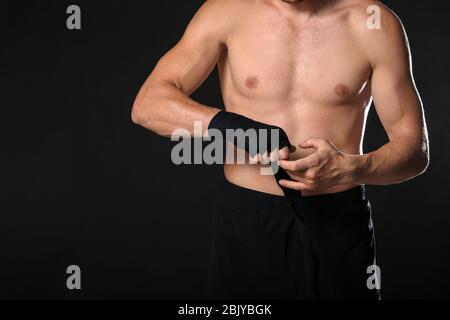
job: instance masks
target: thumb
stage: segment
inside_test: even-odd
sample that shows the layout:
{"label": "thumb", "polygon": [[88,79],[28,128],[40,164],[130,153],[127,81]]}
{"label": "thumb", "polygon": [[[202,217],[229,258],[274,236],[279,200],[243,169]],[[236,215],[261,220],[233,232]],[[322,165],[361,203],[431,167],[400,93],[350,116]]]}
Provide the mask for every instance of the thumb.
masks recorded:
{"label": "thumb", "polygon": [[299,145],[300,148],[305,149],[313,148],[318,149],[320,144],[319,140],[314,138],[310,138],[306,140],[306,141]]}
{"label": "thumb", "polygon": [[298,146],[303,149],[308,149],[312,148],[316,149],[320,149],[320,148],[325,146],[325,140],[323,139],[314,138],[310,138]]}

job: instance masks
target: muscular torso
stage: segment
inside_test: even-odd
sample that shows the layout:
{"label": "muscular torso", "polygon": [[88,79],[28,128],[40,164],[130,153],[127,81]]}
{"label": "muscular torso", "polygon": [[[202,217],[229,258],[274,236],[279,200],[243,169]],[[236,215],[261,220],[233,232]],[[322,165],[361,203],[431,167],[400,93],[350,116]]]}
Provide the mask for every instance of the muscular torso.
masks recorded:
{"label": "muscular torso", "polygon": [[[282,127],[287,133],[292,144],[298,145],[310,137],[329,139],[343,152],[349,154],[360,154],[366,116],[371,97],[370,88],[371,67],[367,59],[359,49],[350,25],[350,10],[344,8],[329,11],[321,15],[309,17],[286,9],[286,3],[278,4],[274,1],[243,1],[235,13],[242,17],[227,38],[226,48],[219,60],[219,69],[222,92],[225,105],[228,111],[239,113],[258,121]],[[259,166],[250,165],[225,165],[225,175],[229,181],[240,186],[272,194],[283,194],[273,176],[261,176]],[[342,185],[326,190],[320,190],[319,194],[338,192],[355,187],[352,185]],[[296,160],[315,151],[299,149],[289,157]]]}

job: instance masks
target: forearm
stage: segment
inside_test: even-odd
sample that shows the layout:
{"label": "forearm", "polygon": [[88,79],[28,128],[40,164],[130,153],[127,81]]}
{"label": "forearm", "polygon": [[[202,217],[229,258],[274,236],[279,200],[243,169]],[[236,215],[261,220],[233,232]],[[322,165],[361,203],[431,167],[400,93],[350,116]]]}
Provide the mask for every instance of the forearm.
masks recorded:
{"label": "forearm", "polygon": [[132,116],[133,122],[146,128],[162,136],[170,137],[175,130],[180,129],[186,129],[193,137],[196,132],[194,132],[194,126],[195,122],[199,122],[202,128],[201,133],[204,133],[208,128],[209,123],[214,116],[220,111],[220,109],[206,106],[196,102],[190,98],[183,92],[174,85],[166,84],[167,85],[151,86],[143,88],[136,99],[133,108]]}
{"label": "forearm", "polygon": [[353,178],[354,182],[358,184],[381,185],[387,185],[400,183],[411,179],[419,175],[425,171],[428,165],[429,158],[428,151],[428,143],[413,136],[409,136],[405,135],[392,140],[377,151],[360,156],[353,157],[355,167]]}

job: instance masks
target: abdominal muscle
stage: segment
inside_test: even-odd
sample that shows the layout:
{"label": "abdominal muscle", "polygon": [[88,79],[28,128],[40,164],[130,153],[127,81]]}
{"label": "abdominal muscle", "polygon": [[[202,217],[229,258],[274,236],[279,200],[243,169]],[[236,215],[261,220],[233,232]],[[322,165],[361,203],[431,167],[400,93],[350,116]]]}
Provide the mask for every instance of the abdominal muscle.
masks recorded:
{"label": "abdominal muscle", "polygon": [[[231,165],[227,164],[224,169],[225,177],[228,181],[236,185],[249,189],[269,194],[278,195],[282,196],[284,193],[278,185],[274,175],[262,175],[261,173],[262,165]],[[312,196],[316,195],[336,193],[351,189],[358,185],[348,184],[346,185],[341,185],[322,190],[312,191],[303,191],[298,193],[304,196]]]}
{"label": "abdominal muscle", "polygon": [[[364,109],[356,106],[310,106],[306,105],[289,107],[285,105],[283,109],[275,108],[272,113],[259,103],[259,111],[252,108],[227,108],[228,111],[238,113],[258,121],[281,127],[286,131],[292,144],[297,147],[296,151],[290,154],[289,161],[304,158],[314,153],[316,149],[301,149],[297,146],[310,138],[321,138],[330,140],[344,153],[353,155],[360,154],[360,149],[364,118]],[[275,195],[283,195],[284,193],[278,185],[274,175],[263,175],[268,170],[261,170],[266,166],[259,164],[250,164],[226,164],[224,168],[225,177],[230,183],[249,189]],[[347,184],[314,191],[301,191],[302,196],[309,196],[336,193],[351,189],[357,186],[356,184]],[[234,149],[235,155],[238,150]]]}

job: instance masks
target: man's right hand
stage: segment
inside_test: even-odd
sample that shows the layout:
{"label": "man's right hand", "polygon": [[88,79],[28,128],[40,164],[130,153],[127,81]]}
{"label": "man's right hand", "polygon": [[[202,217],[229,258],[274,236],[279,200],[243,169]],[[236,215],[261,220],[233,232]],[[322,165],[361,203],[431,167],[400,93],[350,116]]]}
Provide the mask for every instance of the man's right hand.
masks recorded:
{"label": "man's right hand", "polygon": [[225,111],[221,111],[213,117],[209,125],[209,130],[215,129],[220,131],[225,140],[231,142],[237,147],[246,151],[250,156],[251,163],[260,163],[267,164],[281,160],[285,160],[289,158],[289,153],[295,149],[290,142],[286,133],[282,128],[275,126],[255,121],[241,115]]}

